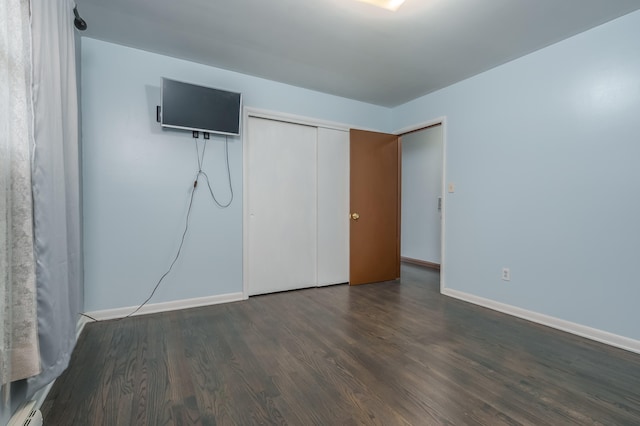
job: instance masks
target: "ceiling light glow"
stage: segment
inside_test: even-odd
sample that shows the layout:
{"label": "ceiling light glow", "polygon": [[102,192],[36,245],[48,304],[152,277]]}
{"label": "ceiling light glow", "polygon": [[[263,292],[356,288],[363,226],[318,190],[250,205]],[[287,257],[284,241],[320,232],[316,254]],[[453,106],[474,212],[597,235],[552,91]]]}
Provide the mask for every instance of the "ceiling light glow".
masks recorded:
{"label": "ceiling light glow", "polygon": [[359,1],[371,4],[378,7],[386,9],[391,11],[395,11],[403,4],[405,0],[357,0]]}

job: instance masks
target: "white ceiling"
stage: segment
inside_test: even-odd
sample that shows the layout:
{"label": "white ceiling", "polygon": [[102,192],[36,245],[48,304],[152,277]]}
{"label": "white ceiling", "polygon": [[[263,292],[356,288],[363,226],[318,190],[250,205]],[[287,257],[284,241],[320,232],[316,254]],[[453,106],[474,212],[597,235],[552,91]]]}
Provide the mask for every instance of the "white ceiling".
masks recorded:
{"label": "white ceiling", "polygon": [[76,0],[80,14],[88,22],[88,30],[82,35],[124,45],[384,106],[395,106],[444,87],[559,41],[640,8],[640,0],[407,0],[398,12],[391,12],[351,0]]}

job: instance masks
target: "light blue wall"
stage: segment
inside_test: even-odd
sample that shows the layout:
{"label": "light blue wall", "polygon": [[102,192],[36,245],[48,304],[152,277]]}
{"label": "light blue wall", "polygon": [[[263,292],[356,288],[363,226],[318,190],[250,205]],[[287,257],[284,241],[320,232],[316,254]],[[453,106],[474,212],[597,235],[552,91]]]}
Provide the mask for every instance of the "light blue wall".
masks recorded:
{"label": "light blue wall", "polygon": [[[183,229],[190,189],[197,169],[194,143],[189,132],[163,131],[155,121],[155,106],[160,103],[160,78],[164,76],[198,84],[242,92],[244,105],[382,130],[390,130],[391,116],[389,109],[362,103],[202,65],[90,39],[83,38],[82,49],[83,177],[85,253],[85,309],[89,311],[138,305],[146,298],[175,255]],[[217,208],[200,185],[195,198],[189,232],[180,258],[150,303],[242,292],[242,147],[240,138],[232,138],[228,144],[235,200],[228,210]],[[224,142],[218,136],[208,144],[204,168],[213,181],[215,190],[223,200],[228,196],[224,160]]]}
{"label": "light blue wall", "polygon": [[[640,340],[640,275],[637,268],[640,255],[640,12],[636,12],[532,54],[396,108],[392,111],[394,128],[401,128],[441,116],[447,116],[447,142],[446,181],[456,183],[456,192],[446,196],[445,269],[446,287]],[[510,267],[512,278],[508,284],[500,280],[501,267]]]}

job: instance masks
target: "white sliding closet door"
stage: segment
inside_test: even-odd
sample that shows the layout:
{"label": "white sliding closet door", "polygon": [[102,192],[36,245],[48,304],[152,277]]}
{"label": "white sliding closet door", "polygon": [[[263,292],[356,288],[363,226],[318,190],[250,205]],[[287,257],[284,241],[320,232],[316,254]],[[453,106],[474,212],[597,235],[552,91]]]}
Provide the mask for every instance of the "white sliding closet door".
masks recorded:
{"label": "white sliding closet door", "polygon": [[349,152],[349,132],[336,129],[318,128],[317,167],[318,184],[317,188],[318,210],[318,286],[349,282],[349,277]]}
{"label": "white sliding closet door", "polygon": [[317,285],[317,136],[317,128],[313,127],[253,117],[249,117],[245,147],[248,151],[248,206],[248,256],[248,294],[253,295],[313,286]]}

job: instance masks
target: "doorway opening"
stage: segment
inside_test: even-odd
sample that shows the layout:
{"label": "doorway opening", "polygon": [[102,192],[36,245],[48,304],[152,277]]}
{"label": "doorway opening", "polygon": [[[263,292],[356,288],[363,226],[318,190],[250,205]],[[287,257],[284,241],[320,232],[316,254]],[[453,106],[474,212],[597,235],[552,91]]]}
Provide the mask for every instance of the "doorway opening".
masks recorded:
{"label": "doorway opening", "polygon": [[[350,285],[390,281],[401,276],[400,261],[408,262],[439,270],[443,261],[442,241],[444,212],[444,174],[445,132],[444,117],[432,122],[390,134],[351,129],[351,142],[350,198],[351,215],[350,236]],[[387,212],[383,218],[377,211]]]}
{"label": "doorway opening", "polygon": [[401,238],[400,259],[402,263],[412,264],[440,271],[443,261],[444,249],[443,245],[445,196],[444,171],[445,148],[444,119],[439,120],[399,132],[401,139],[401,160],[402,164],[401,175]]}

